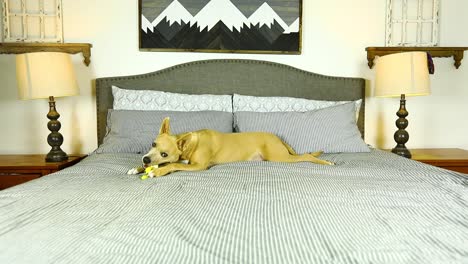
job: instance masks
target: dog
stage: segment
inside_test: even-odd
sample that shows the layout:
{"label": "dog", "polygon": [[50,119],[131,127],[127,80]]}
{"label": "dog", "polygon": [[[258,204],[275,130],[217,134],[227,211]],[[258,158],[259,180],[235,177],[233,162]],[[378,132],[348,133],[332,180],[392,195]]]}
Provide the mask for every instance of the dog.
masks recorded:
{"label": "dog", "polygon": [[[143,167],[134,168],[128,171],[128,174],[135,174],[142,173],[147,167],[154,166],[151,172],[148,173],[149,177],[156,177],[163,176],[176,171],[197,171],[204,170],[214,165],[219,164],[238,161],[261,160],[279,162],[309,162],[326,165],[334,165],[334,163],[329,161],[323,160],[316,158],[322,153],[321,151],[299,155],[287,144],[275,135],[270,133],[262,132],[224,133],[207,129],[175,135],[170,134],[170,120],[167,116],[162,122],[159,133],[154,141],[151,150],[142,157]],[[179,162],[185,160],[189,162]]]}

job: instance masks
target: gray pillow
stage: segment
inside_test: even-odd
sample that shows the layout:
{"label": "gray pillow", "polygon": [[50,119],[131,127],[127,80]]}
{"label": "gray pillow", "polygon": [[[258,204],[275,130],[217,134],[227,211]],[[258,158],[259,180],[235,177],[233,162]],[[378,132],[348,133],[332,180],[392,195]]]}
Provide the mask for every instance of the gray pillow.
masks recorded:
{"label": "gray pillow", "polygon": [[355,112],[355,102],[344,104],[316,110],[304,112],[234,112],[235,130],[239,132],[259,131],[272,133],[278,136],[287,143],[299,154],[318,151],[323,151],[327,153],[354,152],[370,152],[369,148],[362,139],[356,123]]}
{"label": "gray pillow", "polygon": [[214,111],[186,112],[176,111],[149,111],[127,110],[109,110],[107,121],[107,134],[104,139],[102,144],[96,151],[96,153],[122,152],[125,153],[147,153],[151,146],[159,131],[160,125],[165,117],[170,117],[171,134],[177,134],[204,129],[211,129],[227,133],[233,132],[233,118],[232,113],[228,112]]}

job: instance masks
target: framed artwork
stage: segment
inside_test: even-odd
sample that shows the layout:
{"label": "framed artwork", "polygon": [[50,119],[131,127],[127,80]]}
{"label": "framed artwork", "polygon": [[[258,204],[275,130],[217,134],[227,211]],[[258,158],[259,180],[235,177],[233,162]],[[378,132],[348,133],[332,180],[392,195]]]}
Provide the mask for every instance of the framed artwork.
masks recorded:
{"label": "framed artwork", "polygon": [[437,46],[439,38],[439,0],[387,0],[387,12],[386,35],[386,46]]}
{"label": "framed artwork", "polygon": [[260,53],[275,53],[300,54],[301,50],[302,0],[139,0],[139,49],[145,51],[188,51],[211,52]]}
{"label": "framed artwork", "polygon": [[63,42],[62,9],[62,0],[2,0],[3,18],[3,34],[5,42]]}

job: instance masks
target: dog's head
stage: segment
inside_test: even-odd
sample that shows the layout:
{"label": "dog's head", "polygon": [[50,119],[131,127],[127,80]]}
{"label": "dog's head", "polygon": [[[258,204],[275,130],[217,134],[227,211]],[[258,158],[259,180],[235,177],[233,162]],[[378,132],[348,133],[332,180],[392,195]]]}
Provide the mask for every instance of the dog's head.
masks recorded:
{"label": "dog's head", "polygon": [[167,116],[163,121],[161,125],[159,133],[153,143],[151,148],[149,152],[143,156],[142,160],[145,167],[167,163],[171,163],[179,161],[184,149],[184,145],[189,141],[191,137],[190,133],[185,136],[181,138],[171,134],[170,131],[169,119]]}

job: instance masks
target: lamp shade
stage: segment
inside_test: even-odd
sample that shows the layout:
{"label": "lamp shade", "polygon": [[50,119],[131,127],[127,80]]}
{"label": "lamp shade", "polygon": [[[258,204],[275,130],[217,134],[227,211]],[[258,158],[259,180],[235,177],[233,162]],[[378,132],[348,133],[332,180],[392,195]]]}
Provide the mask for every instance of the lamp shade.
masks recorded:
{"label": "lamp shade", "polygon": [[375,96],[380,97],[398,97],[404,94],[409,96],[424,95],[430,94],[430,85],[427,55],[425,52],[407,52],[403,53],[399,53],[383,56],[378,59],[376,63],[376,73]]}
{"label": "lamp shade", "polygon": [[37,53],[31,53],[21,54],[16,56],[16,70],[19,98],[25,100],[31,99],[48,98],[49,96],[60,97],[77,95],[79,91],[73,66],[70,55],[65,53],[45,52],[39,52]]}

